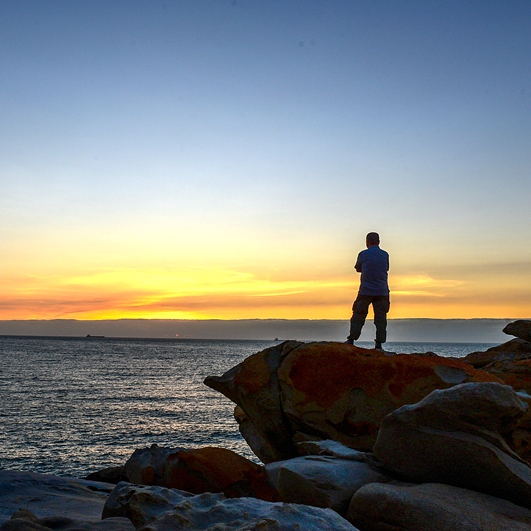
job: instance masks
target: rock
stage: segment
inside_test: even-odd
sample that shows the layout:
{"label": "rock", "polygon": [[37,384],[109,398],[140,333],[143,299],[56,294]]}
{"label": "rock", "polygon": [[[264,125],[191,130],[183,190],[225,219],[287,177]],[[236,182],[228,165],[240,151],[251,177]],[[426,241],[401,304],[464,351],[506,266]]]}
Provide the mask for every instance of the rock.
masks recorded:
{"label": "rock", "polygon": [[489,372],[489,368],[486,366],[498,361],[509,360],[513,361],[522,359],[531,358],[531,343],[522,339],[517,338],[503,344],[492,347],[485,351],[477,352],[473,352],[461,359],[466,362],[477,368],[484,368]]}
{"label": "rock", "polygon": [[[277,449],[255,426],[240,406],[236,406],[234,412],[234,417],[237,423],[241,434],[255,454],[261,457],[262,462],[266,463],[276,461],[279,456]],[[290,448],[292,444],[290,441]]]}
{"label": "rock", "polygon": [[165,465],[169,457],[181,449],[175,449],[160,447],[155,443],[149,448],[139,449],[135,450],[124,466],[124,474],[127,481],[137,484],[150,485],[164,485]]}
{"label": "rock", "polygon": [[346,518],[365,531],[391,531],[398,530],[425,531],[531,531],[531,511],[502,499],[460,488],[441,484],[426,484],[411,486],[402,486],[374,483],[359,489],[352,498]]}
{"label": "rock", "polygon": [[[104,505],[101,516],[102,519],[117,517],[124,517],[129,519],[137,529],[155,520],[165,513],[170,511],[175,507],[182,503],[195,497],[193,494],[175,489],[169,489],[157,486],[147,486],[135,485],[125,482],[121,482],[113,490]],[[224,500],[224,495],[213,495],[219,496]]]}
{"label": "rock", "polygon": [[280,494],[282,501],[321,507],[327,507],[344,516],[353,495],[357,490],[366,484],[374,482],[383,483],[394,480],[374,465],[363,462],[329,456],[305,456],[266,465],[266,471],[272,483]]}
{"label": "rock", "polygon": [[37,518],[34,514],[27,510],[18,510],[10,519],[0,526],[0,531],[48,531],[52,530],[71,531],[134,531],[135,529],[130,520],[126,518],[110,518],[104,521],[92,522],[87,522],[73,519],[62,516],[50,516],[42,518]]}
{"label": "rock", "polygon": [[504,333],[520,338],[526,341],[531,342],[531,320],[518,320],[508,324],[503,330]]}
{"label": "rock", "polygon": [[416,404],[402,407],[387,416],[383,421],[374,450],[376,457],[387,467],[408,481],[416,482],[443,483],[481,492],[505,499],[526,507],[531,507],[531,467],[510,449],[500,434],[511,430],[528,407],[511,387],[494,383],[468,383],[444,390],[437,390]]}
{"label": "rock", "polygon": [[[531,405],[531,343],[519,338],[517,338],[503,344],[491,348],[484,352],[476,352],[470,354],[463,359],[476,367],[480,367],[521,393],[520,398]],[[505,439],[514,451],[522,458],[531,464],[531,407],[520,420],[518,425],[512,432],[504,434]]]}
{"label": "rock", "polygon": [[531,395],[531,358],[518,359],[516,356],[514,359],[500,359],[493,362],[484,368],[485,371],[500,379],[502,381],[511,386],[517,391],[525,391],[526,393]]}
{"label": "rock", "polygon": [[275,501],[280,500],[277,491],[273,488],[268,480],[264,467],[256,464],[228,449],[208,447],[198,449],[178,452],[169,457],[165,469],[164,482],[167,487],[183,490],[198,494],[205,492],[222,492],[229,498],[249,496],[268,501]]}
{"label": "rock", "polygon": [[179,529],[188,529],[196,531],[218,530],[247,531],[255,530],[272,531],[291,531],[298,528],[307,531],[356,531],[355,527],[332,510],[285,503],[273,503],[251,498],[240,498],[226,499],[223,494],[204,494],[192,496],[177,490],[153,486],[138,486],[122,483],[116,486],[105,507],[103,516],[128,516],[137,529],[144,526],[151,531],[173,531]]}
{"label": "rock", "polygon": [[332,456],[344,459],[349,459],[373,464],[377,461],[372,454],[365,452],[361,452],[345,446],[336,441],[330,440],[318,440],[316,441],[303,441],[298,443],[297,446],[301,455],[323,455]]}
{"label": "rock", "polygon": [[164,448],[153,445],[149,448],[135,451],[124,467],[129,481],[136,484],[156,485],[183,490],[197,494],[208,492],[222,492],[228,497],[250,496],[269,501],[275,501],[279,499],[278,494],[268,481],[264,467],[256,464],[228,449],[209,447],[189,450]]}
{"label": "rock", "polygon": [[103,482],[113,484],[115,485],[122,481],[126,479],[124,466],[119,466],[115,467],[111,467],[104,469],[91,473],[84,478],[86,480]]}
{"label": "rock", "polygon": [[20,507],[35,514],[37,518],[58,515],[75,520],[87,522],[96,522],[100,520],[103,507],[108,496],[113,489],[113,485],[98,482],[31,473],[6,470],[0,470],[0,523],[6,522]]}
{"label": "rock", "polygon": [[433,356],[403,355],[387,356],[383,353],[340,343],[305,343],[290,341],[265,350],[248,358],[220,377],[208,377],[204,383],[222,393],[238,405],[243,413],[238,413],[247,427],[241,432],[257,456],[265,463],[296,457],[300,454],[295,443],[305,435],[322,439],[332,439],[357,450],[370,451],[375,441],[380,424],[386,415],[400,406],[418,401],[435,389],[448,387],[465,382],[500,381],[494,376],[475,369],[462,361]]}
{"label": "rock", "polygon": [[[298,455],[292,440],[291,428],[283,414],[280,399],[280,388],[277,372],[282,359],[302,344],[294,341],[287,341],[248,357],[241,363],[219,377],[210,376],[206,378],[204,384],[222,393],[239,406],[246,416],[246,428],[240,431],[255,454],[265,463],[290,458]],[[264,453],[263,448],[268,448]]]}

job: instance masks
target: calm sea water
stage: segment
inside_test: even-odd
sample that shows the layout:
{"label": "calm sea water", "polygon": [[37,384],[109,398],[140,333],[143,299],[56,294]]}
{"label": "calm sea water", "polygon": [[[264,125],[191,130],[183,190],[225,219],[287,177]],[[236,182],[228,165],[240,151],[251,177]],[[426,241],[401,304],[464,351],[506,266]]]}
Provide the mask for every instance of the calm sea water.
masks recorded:
{"label": "calm sea water", "polygon": [[[93,471],[123,464],[135,449],[157,444],[174,448],[183,447],[222,446],[257,461],[239,433],[232,415],[234,404],[202,383],[207,375],[220,375],[250,355],[276,343],[271,341],[173,340],[0,337],[0,468],[23,470],[67,476],[82,477]],[[463,356],[470,352],[487,349],[492,344],[424,343],[386,343],[387,350],[406,353],[431,351],[444,356]],[[372,343],[359,342],[360,346],[372,347]]]}

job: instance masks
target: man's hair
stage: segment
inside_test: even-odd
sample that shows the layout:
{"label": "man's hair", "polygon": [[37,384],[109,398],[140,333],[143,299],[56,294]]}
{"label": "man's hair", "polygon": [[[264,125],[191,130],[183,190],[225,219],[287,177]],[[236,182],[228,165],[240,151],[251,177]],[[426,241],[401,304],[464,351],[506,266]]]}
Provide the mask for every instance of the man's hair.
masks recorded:
{"label": "man's hair", "polygon": [[375,232],[371,232],[367,234],[366,239],[367,243],[368,243],[372,245],[376,244],[376,245],[380,243],[380,241],[379,234]]}

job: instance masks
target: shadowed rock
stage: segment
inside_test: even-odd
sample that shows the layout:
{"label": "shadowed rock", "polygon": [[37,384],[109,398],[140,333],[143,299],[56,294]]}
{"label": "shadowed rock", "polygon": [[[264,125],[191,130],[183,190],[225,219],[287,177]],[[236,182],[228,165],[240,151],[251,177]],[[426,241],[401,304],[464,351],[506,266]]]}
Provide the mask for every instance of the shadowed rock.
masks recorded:
{"label": "shadowed rock", "polygon": [[470,383],[443,390],[436,390],[417,404],[402,407],[387,416],[383,421],[374,450],[375,455],[386,467],[410,481],[442,483],[466,488],[506,499],[523,506],[531,507],[531,467],[510,449],[500,434],[513,428],[528,407],[511,387],[494,383],[474,384]]}
{"label": "shadowed rock", "polygon": [[504,333],[520,338],[526,341],[531,342],[531,320],[518,320],[508,324],[503,330]]}
{"label": "shadowed rock", "polygon": [[531,531],[531,511],[507,501],[484,494],[456,487],[440,484],[427,484],[411,486],[402,486],[374,483],[359,489],[353,497],[346,518],[365,531],[392,531],[396,530],[421,531]]}
{"label": "shadowed rock", "polygon": [[385,483],[394,480],[381,469],[371,463],[328,456],[305,456],[266,465],[266,471],[271,481],[280,494],[282,501],[309,505],[319,507],[328,507],[344,516],[353,495],[358,489],[369,483],[378,482]]}
{"label": "shadowed rock", "polygon": [[473,352],[461,359],[466,362],[477,368],[484,368],[489,371],[488,365],[498,361],[513,361],[523,359],[531,358],[531,343],[522,339],[517,338],[503,344],[492,347],[484,351]]}
{"label": "shadowed rock", "polygon": [[357,531],[355,527],[332,510],[284,503],[272,503],[250,498],[239,498],[227,499],[221,494],[204,494],[193,496],[181,491],[154,486],[146,487],[121,483],[115,487],[104,508],[103,517],[117,516],[129,518],[137,529],[144,526],[151,531],[165,531],[181,529],[188,529],[196,531],[218,530],[248,531],[252,530],[271,531],[290,531],[297,529],[308,531]]}
{"label": "shadowed rock", "polygon": [[94,522],[99,521],[104,502],[114,486],[104,483],[25,472],[6,470],[0,470],[0,523],[10,519],[17,509],[24,508],[35,514],[37,518],[58,515],[76,520]]}

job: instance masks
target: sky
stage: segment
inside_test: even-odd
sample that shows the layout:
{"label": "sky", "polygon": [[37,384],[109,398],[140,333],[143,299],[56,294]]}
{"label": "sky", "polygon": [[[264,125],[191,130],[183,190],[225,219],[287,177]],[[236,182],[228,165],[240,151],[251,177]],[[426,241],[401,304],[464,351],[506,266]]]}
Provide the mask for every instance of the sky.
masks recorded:
{"label": "sky", "polygon": [[0,319],[348,319],[360,280],[352,267],[369,231],[380,232],[382,248],[390,253],[391,318],[530,318],[531,310],[531,5],[530,1],[273,0],[78,0],[0,0]]}

